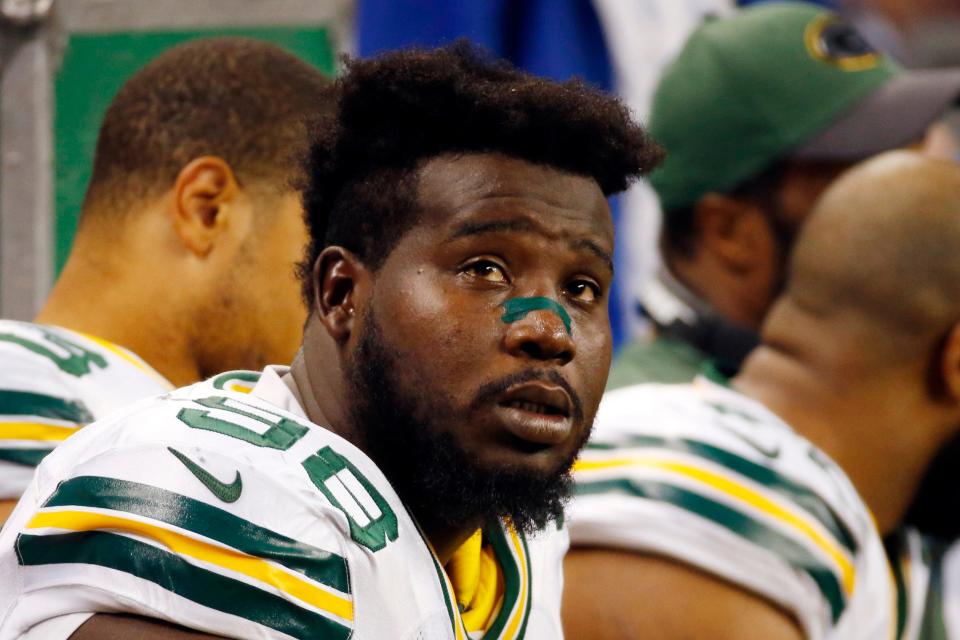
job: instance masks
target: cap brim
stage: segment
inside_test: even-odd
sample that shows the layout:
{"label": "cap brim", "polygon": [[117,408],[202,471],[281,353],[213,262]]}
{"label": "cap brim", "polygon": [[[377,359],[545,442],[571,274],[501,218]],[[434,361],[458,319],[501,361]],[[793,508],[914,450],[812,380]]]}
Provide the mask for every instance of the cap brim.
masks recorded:
{"label": "cap brim", "polygon": [[909,71],[895,77],[855,105],[851,110],[819,132],[810,140],[796,148],[790,155],[795,158],[825,160],[846,160],[853,161],[918,142],[923,138],[928,127],[949,109],[960,98],[960,69],[938,69]]}

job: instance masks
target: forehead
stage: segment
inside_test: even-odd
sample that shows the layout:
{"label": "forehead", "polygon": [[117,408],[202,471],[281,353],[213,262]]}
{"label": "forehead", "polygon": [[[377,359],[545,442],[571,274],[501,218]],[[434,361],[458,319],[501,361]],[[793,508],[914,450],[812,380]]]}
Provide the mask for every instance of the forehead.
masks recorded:
{"label": "forehead", "polygon": [[436,228],[444,228],[492,215],[535,219],[563,235],[570,233],[599,236],[612,245],[613,225],[608,204],[598,184],[591,178],[568,173],[553,168],[498,154],[441,155],[428,161],[419,170],[418,201],[421,212],[420,222]]}

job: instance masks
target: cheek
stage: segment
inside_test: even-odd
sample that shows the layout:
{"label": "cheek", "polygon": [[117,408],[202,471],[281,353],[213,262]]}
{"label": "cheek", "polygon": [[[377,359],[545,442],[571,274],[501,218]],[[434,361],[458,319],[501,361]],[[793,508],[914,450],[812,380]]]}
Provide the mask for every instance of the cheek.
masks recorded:
{"label": "cheek", "polygon": [[299,348],[302,337],[302,330],[307,317],[307,312],[300,295],[299,285],[295,283],[282,288],[278,287],[269,297],[269,308],[264,318],[265,328],[270,343],[268,357],[271,362],[287,364],[291,361]]}
{"label": "cheek", "polygon": [[[757,242],[754,266],[744,281],[746,296],[745,300],[750,306],[751,315],[762,318],[772,298],[777,292],[781,277],[784,258],[779,243],[771,230],[767,230],[763,237],[757,237]],[[758,317],[753,319],[759,321]]]}
{"label": "cheek", "polygon": [[577,355],[576,360],[581,378],[583,380],[582,395],[585,411],[589,414],[588,409],[596,410],[604,391],[612,359],[612,342],[608,331],[600,330],[587,336],[581,335],[577,341]]}
{"label": "cheek", "polygon": [[426,272],[409,279],[410,284],[390,289],[391,294],[384,297],[376,309],[378,321],[391,342],[401,350],[411,370],[416,370],[424,379],[439,380],[441,385],[450,386],[469,377],[484,361],[489,359],[497,345],[496,320],[493,316],[497,310],[490,304],[480,301],[450,284],[444,284],[440,278],[427,276]]}
{"label": "cheek", "polygon": [[301,298],[299,282],[294,273],[295,265],[288,253],[284,255],[267,256],[248,272],[241,285],[248,303],[249,315],[246,320],[251,330],[250,340],[257,344],[265,359],[270,363],[289,363],[299,347],[303,325],[307,316],[306,308]]}

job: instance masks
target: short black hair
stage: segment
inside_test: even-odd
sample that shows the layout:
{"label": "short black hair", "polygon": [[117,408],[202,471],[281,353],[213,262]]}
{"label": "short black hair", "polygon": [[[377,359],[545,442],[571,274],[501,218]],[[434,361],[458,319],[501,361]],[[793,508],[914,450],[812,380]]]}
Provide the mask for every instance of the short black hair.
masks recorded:
{"label": "short black hair", "polygon": [[84,202],[84,215],[91,210],[125,211],[130,205],[168,189],[184,165],[203,155],[217,155],[230,164],[242,186],[255,181],[275,180],[280,188],[297,178],[298,164],[290,160],[306,152],[307,118],[331,110],[336,101],[332,81],[314,67],[281,48],[263,41],[238,36],[196,39],[167,50],[127,80],[108,107],[98,137],[91,180]]}
{"label": "short black hair", "polygon": [[335,117],[317,126],[305,173],[304,206],[311,238],[308,254],[300,269],[306,301],[312,306],[312,266],[325,246],[341,245],[358,255],[370,268],[377,269],[417,216],[417,167],[425,160],[445,154],[472,153],[498,153],[595,179],[606,196],[624,190],[632,180],[652,169],[663,155],[618,99],[587,86],[582,81],[554,82],[522,72],[461,40],[442,49],[394,51],[376,58],[345,61],[345,71],[338,80],[339,104]]}

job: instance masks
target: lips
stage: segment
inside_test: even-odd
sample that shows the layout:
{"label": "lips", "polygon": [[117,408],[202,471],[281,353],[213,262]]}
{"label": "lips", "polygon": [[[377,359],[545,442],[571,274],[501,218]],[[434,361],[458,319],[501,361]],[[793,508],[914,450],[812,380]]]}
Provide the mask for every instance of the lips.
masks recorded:
{"label": "lips", "polygon": [[498,399],[496,410],[499,417],[509,432],[526,442],[541,445],[555,445],[564,442],[569,436],[573,427],[572,411],[573,403],[568,393],[564,388],[543,381],[533,381],[511,386]]}

